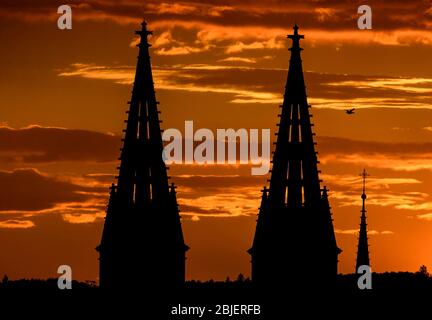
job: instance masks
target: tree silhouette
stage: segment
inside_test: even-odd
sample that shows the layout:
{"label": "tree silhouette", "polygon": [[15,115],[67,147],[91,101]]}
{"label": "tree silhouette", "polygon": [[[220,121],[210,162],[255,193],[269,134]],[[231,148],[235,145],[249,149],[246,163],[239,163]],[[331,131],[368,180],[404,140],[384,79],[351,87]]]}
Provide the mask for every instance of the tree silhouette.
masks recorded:
{"label": "tree silhouette", "polygon": [[242,273],[241,272],[238,276],[236,281],[239,282],[244,282],[245,279]]}
{"label": "tree silhouette", "polygon": [[6,275],[8,274],[5,274],[2,280],[2,285],[5,286],[6,286],[9,280],[8,276]]}
{"label": "tree silhouette", "polygon": [[429,278],[430,276],[429,272],[427,271],[427,267],[425,265],[421,265],[418,272],[417,273],[417,274],[426,278]]}

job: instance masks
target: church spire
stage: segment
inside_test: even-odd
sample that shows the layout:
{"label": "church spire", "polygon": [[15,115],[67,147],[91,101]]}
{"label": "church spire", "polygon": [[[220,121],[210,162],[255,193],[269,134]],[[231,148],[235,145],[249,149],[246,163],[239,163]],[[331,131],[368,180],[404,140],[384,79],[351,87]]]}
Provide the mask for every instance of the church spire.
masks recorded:
{"label": "church spire", "polygon": [[340,252],[336,244],[330,211],[330,207],[325,205],[327,194],[323,197],[320,186],[317,155],[313,138],[311,118],[308,105],[302,66],[300,40],[305,37],[298,32],[299,27],[295,25],[293,34],[287,37],[292,40],[291,55],[283,103],[281,107],[280,121],[275,150],[273,156],[273,163],[268,194],[262,201],[256,232],[256,237],[252,247],[249,251],[252,257],[252,277],[255,282],[270,282],[275,281],[274,276],[292,279],[292,275],[303,275],[302,281],[319,270],[320,279],[335,277],[337,270],[337,256]]}
{"label": "church spire", "polygon": [[362,177],[363,185],[363,191],[361,196],[362,200],[361,218],[359,235],[357,255],[356,264],[356,268],[355,272],[357,272],[359,266],[364,265],[370,266],[369,253],[368,243],[367,230],[366,215],[365,202],[367,198],[365,189],[366,183],[366,179],[369,175],[364,168],[364,171],[359,175]]}
{"label": "church spire", "polygon": [[[134,32],[142,38],[137,46],[139,50],[137,65],[128,115],[120,158],[119,174],[117,184],[112,186],[102,240],[98,250],[100,254],[100,287],[123,287],[129,285],[125,282],[135,280],[130,285],[137,286],[139,282],[145,283],[146,287],[165,285],[169,286],[181,284],[185,278],[185,253],[188,248],[184,243],[174,185],[170,188],[165,164],[162,158],[163,147],[158,110],[151,67],[148,37],[152,32],[147,30],[147,23],[143,21],[141,30]],[[139,273],[138,279],[135,273]]]}

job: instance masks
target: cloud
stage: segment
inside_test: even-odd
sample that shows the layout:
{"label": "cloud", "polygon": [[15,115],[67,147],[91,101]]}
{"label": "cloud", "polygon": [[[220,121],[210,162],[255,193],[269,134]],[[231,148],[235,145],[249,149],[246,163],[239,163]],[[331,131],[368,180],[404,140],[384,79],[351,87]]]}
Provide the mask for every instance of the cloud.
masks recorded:
{"label": "cloud", "polygon": [[255,186],[259,187],[263,182],[263,178],[260,176],[255,176],[249,175],[245,176],[241,175],[231,175],[227,174],[223,175],[196,175],[173,175],[172,179],[177,185],[186,187],[191,189],[198,188],[205,190],[211,193],[219,190],[223,190],[228,188],[243,187],[251,187]]}
{"label": "cloud", "polygon": [[[233,2],[228,0],[222,1],[212,1],[204,3],[199,1],[189,0],[179,2],[167,0],[163,1],[150,0],[145,3],[141,3],[134,0],[127,0],[120,3],[109,0],[102,1],[94,0],[89,0],[84,4],[75,5],[77,18],[94,15],[95,20],[100,17],[97,13],[103,13],[108,16],[120,18],[138,18],[144,14],[155,20],[166,20],[174,18],[186,21],[206,21],[213,24],[222,24],[225,20],[227,25],[253,25],[259,23],[267,26],[284,25],[283,19],[294,15],[298,21],[304,21],[313,26],[322,26],[327,22],[330,29],[350,27],[357,8],[348,3],[339,2],[330,2],[323,6],[317,6],[317,2],[313,0],[303,1],[292,1],[289,6],[282,0],[270,0],[263,3],[245,0]],[[389,13],[375,23],[380,27],[395,28],[400,27],[400,19],[405,16],[404,21],[409,27],[420,27],[425,20],[424,14],[428,13],[430,8],[425,2],[418,0],[407,2],[391,2],[375,4],[374,11],[378,16],[385,11]],[[19,14],[27,13],[32,10],[39,14],[48,12],[50,8],[55,7],[56,1],[45,1],[35,4],[28,1],[21,6]],[[3,6],[11,12],[15,12],[16,4],[11,1],[4,1]]]}
{"label": "cloud", "polygon": [[400,209],[410,210],[415,211],[428,210],[432,210],[432,201],[426,202],[428,201],[426,201],[422,203],[416,203],[413,201],[404,203],[402,200],[399,204],[395,205],[395,208]]}
{"label": "cloud", "polygon": [[[354,235],[358,236],[359,232],[359,230],[357,229],[344,229],[346,230],[338,229],[336,227],[335,232],[337,234],[350,235]],[[368,230],[368,236],[373,235],[393,235],[394,233],[393,231],[387,230],[382,231],[372,230]]]}
{"label": "cloud", "polygon": [[75,63],[70,65],[71,68],[60,71],[58,75],[64,77],[79,76],[84,78],[93,79],[97,79],[112,80],[120,84],[131,84],[133,81],[134,71],[134,67],[130,66],[100,66],[93,64]]}
{"label": "cloud", "polygon": [[[343,110],[348,105],[355,105],[358,109],[367,108],[432,109],[432,78],[391,77],[318,73],[316,72],[305,72],[305,77],[308,88],[309,102],[316,108],[321,108]],[[242,104],[252,104],[259,103],[276,105],[282,102],[287,70],[283,69],[240,66],[194,64],[190,65],[154,66],[154,72],[156,89],[175,90],[183,90],[193,92],[208,92],[232,95],[231,103]],[[132,84],[134,75],[134,68],[130,66],[103,66],[92,64],[75,63],[68,68],[60,71],[58,75],[66,77],[76,76],[92,79],[110,80],[120,84]],[[176,53],[177,47],[172,47],[168,49],[162,48],[164,54],[187,54],[188,47],[182,48]],[[219,60],[224,62],[231,61],[254,62],[238,57],[229,57]]]}
{"label": "cloud", "polygon": [[193,191],[191,190],[190,196],[184,196],[184,198],[180,192],[178,198],[181,214],[186,216],[209,217],[225,218],[229,217],[250,216],[256,215],[258,210],[260,195],[256,188],[240,188],[232,189],[226,188],[226,192],[221,192],[214,194]]}
{"label": "cloud", "polygon": [[[399,210],[407,210],[411,211],[428,210],[432,210],[432,200],[429,194],[424,192],[412,191],[423,187],[424,181],[412,178],[379,176],[384,174],[379,172],[375,167],[374,169],[378,176],[370,176],[367,180],[367,206],[390,207]],[[349,206],[361,207],[362,178],[357,175],[325,174],[320,176],[330,189],[330,198],[337,202],[337,207],[341,208]]]}
{"label": "cloud", "polygon": [[426,170],[427,171],[432,171],[432,163],[430,163],[430,157],[426,154],[405,155],[401,153],[400,154],[388,155],[376,153],[377,154],[367,154],[355,153],[353,154],[343,154],[339,156],[336,154],[324,155],[320,157],[320,161],[324,164],[338,164],[359,165],[365,167],[370,167],[378,169],[388,169],[394,171],[402,171],[409,172]]}
{"label": "cloud", "polygon": [[57,177],[49,176],[40,172],[35,169],[16,169],[12,171],[0,171],[0,211],[35,211],[54,208],[57,204],[73,202],[83,202],[93,197],[92,192],[101,192],[100,188],[92,188],[76,185],[69,182],[63,181]]}
{"label": "cloud", "polygon": [[[71,176],[53,176],[42,173],[34,169],[19,169],[9,172],[0,172],[0,228],[29,228],[37,226],[37,217],[51,215],[61,216],[63,221],[73,224],[85,224],[98,222],[105,217],[106,204],[108,200],[108,186],[113,180],[113,175],[107,174],[95,174]],[[259,204],[260,195],[259,190],[263,181],[253,177],[214,175],[203,175],[199,176],[185,175],[172,176],[172,180],[179,187],[177,196],[182,216],[195,221],[202,217],[211,218],[224,218],[255,215]]]}
{"label": "cloud", "polygon": [[[400,178],[396,177],[392,178],[388,177],[374,177],[370,176],[367,178],[368,190],[381,190],[388,189],[393,186],[402,185],[406,185],[421,184],[422,181],[412,178]],[[325,174],[320,175],[325,181],[330,183],[334,186],[341,187],[352,190],[353,188],[358,189],[362,182],[362,177],[359,175]]]}
{"label": "cloud", "polygon": [[394,143],[388,142],[368,141],[364,141],[335,137],[321,137],[317,137],[318,147],[320,154],[320,161],[324,164],[335,163],[353,164],[380,169],[389,169],[393,171],[404,171],[408,172],[424,170],[432,171],[432,166],[430,159],[432,156],[432,143],[426,142]]}
{"label": "cloud", "polygon": [[29,220],[3,220],[5,221],[0,221],[0,230],[1,228],[10,229],[26,229],[31,228],[35,226],[34,222],[33,222]]}
{"label": "cloud", "polygon": [[[56,163],[64,161],[115,162],[118,156],[120,144],[120,138],[113,135],[81,130],[74,130],[58,128],[47,128],[34,126],[21,129],[0,128],[0,161],[9,164],[21,165],[44,163]],[[320,153],[320,160],[324,165],[342,163],[401,171],[432,170],[430,159],[432,155],[432,143],[391,143],[371,141],[364,141],[332,137],[318,136],[317,140]],[[215,190],[229,186],[245,186],[252,185],[258,188],[263,184],[262,177],[226,176],[218,177],[196,175],[192,177],[180,176],[175,177],[174,181],[189,188],[201,187]],[[98,174],[83,176],[62,176],[62,181],[90,188],[106,188],[113,180],[114,171],[112,174]],[[411,178],[383,178],[371,177],[368,185],[372,189],[387,189],[393,185],[421,184],[419,180]],[[359,177],[339,176],[333,180],[330,176],[326,181],[336,186],[340,184],[346,187],[358,183]],[[388,202],[383,200],[383,204]]]}
{"label": "cloud", "polygon": [[[108,187],[112,180],[113,175],[100,174],[76,176],[73,180],[70,176],[57,177],[45,174],[33,169],[19,169],[9,172],[0,172],[0,228],[26,228],[35,227],[38,216],[53,215],[58,215],[62,217],[63,221],[74,224],[96,223],[105,217],[105,211],[108,198]],[[182,216],[189,218],[195,221],[201,217],[214,218],[224,218],[255,215],[259,204],[260,195],[259,190],[263,181],[254,177],[205,175],[199,176],[181,175],[172,177],[172,181],[179,187],[177,196]]]}
{"label": "cloud", "polygon": [[155,51],[156,54],[162,56],[183,55],[194,53],[198,53],[201,52],[206,51],[210,48],[208,47],[200,48],[198,47],[183,46],[179,47],[172,47],[168,49],[165,48]]}
{"label": "cloud", "polygon": [[151,4],[149,4],[149,7],[153,8],[157,13],[164,14],[181,14],[179,15],[193,13],[197,11],[197,7],[196,7],[192,5],[187,5],[175,3],[170,3],[164,2],[159,5]]}
{"label": "cloud", "polygon": [[336,13],[336,9],[331,8],[327,7],[328,8],[320,7],[319,8],[315,8],[314,10],[317,14],[317,17],[318,21],[322,22],[330,20],[334,18]]}
{"label": "cloud", "polygon": [[266,41],[256,41],[249,43],[245,43],[240,41],[227,47],[225,51],[227,54],[238,53],[242,52],[246,50],[269,49],[281,49],[286,47],[285,40],[281,41],[280,37],[278,38],[272,38]]}
{"label": "cloud", "polygon": [[74,224],[79,224],[94,223],[97,219],[106,217],[105,216],[105,212],[100,212],[100,214],[93,214],[95,213],[89,214],[82,214],[78,213],[74,214],[70,214],[66,213],[67,214],[62,214],[63,219],[67,222]]}
{"label": "cloud", "polygon": [[[116,2],[109,0],[89,0],[84,3],[72,4],[74,21],[92,21],[103,22],[107,21],[123,25],[128,24],[138,25],[144,15],[150,22],[152,27],[163,31],[177,27],[189,28],[193,25],[201,30],[224,29],[226,33],[235,33],[240,29],[249,34],[248,38],[259,40],[253,30],[260,29],[261,33],[278,31],[279,36],[286,34],[295,21],[305,28],[304,32],[312,42],[328,43],[329,41],[341,43],[356,43],[390,45],[432,44],[432,36],[429,31],[432,26],[429,18],[430,6],[426,1],[417,0],[411,1],[387,1],[373,4],[374,16],[381,17],[374,20],[373,30],[369,31],[366,37],[363,32],[356,30],[357,7],[350,2],[318,2],[314,0],[302,1],[298,0],[287,3],[281,0],[269,0],[263,3],[244,0],[233,2],[228,0],[220,1],[201,2],[190,0],[179,2],[172,0],[161,1],[153,0],[142,2],[131,0]],[[58,6],[58,2],[51,0],[34,2],[29,1],[21,2],[19,7],[11,0],[4,0],[0,12],[0,17],[6,20],[16,20],[28,22],[55,21],[59,16],[55,10]],[[269,40],[274,36],[270,36],[265,40]]]}
{"label": "cloud", "polygon": [[64,161],[79,161],[110,162],[116,160],[119,154],[120,141],[120,137],[110,134],[91,131],[49,127],[33,126],[23,128],[15,129],[8,127],[0,127],[0,162],[24,164],[29,163],[42,163]]}
{"label": "cloud", "polygon": [[[213,47],[209,43],[205,43],[199,40],[195,41],[193,46],[186,41],[174,36],[172,30],[163,31],[160,35],[154,37],[152,46],[155,50],[153,54],[161,56],[169,56],[184,55],[204,52],[209,50]],[[131,43],[139,43],[139,39],[137,38]]]}
{"label": "cloud", "polygon": [[108,183],[94,182],[103,175],[84,175],[79,179],[72,179],[66,176],[50,175],[31,168],[27,169],[16,169],[12,171],[0,171],[0,228],[17,229],[24,229],[36,227],[38,218],[42,216],[61,216],[63,221],[74,224],[92,223],[98,222],[105,217],[105,210],[108,197]]}
{"label": "cloud", "polygon": [[389,142],[369,141],[355,140],[346,138],[321,136],[317,138],[320,151],[326,154],[333,155],[338,154],[356,155],[360,154],[365,155],[387,155],[391,156],[396,155],[402,156],[407,155],[427,155],[432,153],[432,143],[426,142],[395,143]]}
{"label": "cloud", "polygon": [[[65,221],[72,223],[88,223],[97,221],[103,217],[108,194],[107,188],[113,180],[115,174],[99,173],[80,175],[49,176],[34,169],[15,169],[17,170],[0,172],[0,183],[5,189],[0,198],[0,210],[10,215],[2,217],[1,221],[28,221],[33,214],[60,214]],[[117,156],[119,139],[109,134],[58,128],[46,128],[33,126],[21,129],[0,128],[0,141],[4,142],[2,153],[16,156],[21,153],[20,161],[53,161],[113,161]],[[174,174],[171,180],[179,186],[178,197],[183,215],[196,219],[202,217],[230,217],[255,215],[259,204],[261,186],[265,183],[265,178],[259,176],[231,175],[195,175]],[[429,161],[432,150],[432,143],[391,143],[368,141],[361,141],[332,137],[318,137],[320,156],[324,164],[330,162],[335,164],[351,159],[350,164],[364,164],[371,167],[377,162],[391,170],[405,170],[402,166],[410,165],[413,161]],[[396,186],[421,185],[422,181],[414,178],[398,177],[377,177],[369,177],[368,184],[369,195],[368,205],[390,206],[400,210],[432,210],[432,202],[426,193],[392,190]],[[337,201],[339,207],[359,205],[359,177],[346,175],[324,175],[323,178],[332,190],[331,197]],[[57,148],[59,142],[68,141],[65,148]],[[112,150],[112,159],[105,158],[108,150]],[[395,161],[399,161],[401,168],[395,166]],[[13,226],[14,224],[5,222],[4,225]],[[43,142],[46,136],[49,142]]]}
{"label": "cloud", "polygon": [[[0,176],[5,184],[15,186],[4,191],[0,206],[0,210],[17,211],[38,211],[42,213],[61,213],[66,221],[78,223],[97,219],[103,216],[107,194],[106,189],[114,179],[115,172],[80,175],[63,175],[59,177],[49,176],[33,169],[18,169],[14,171],[4,171]],[[43,161],[114,161],[118,155],[119,139],[109,134],[54,128],[32,127],[22,129],[0,128],[0,141],[4,142],[0,153],[9,159],[13,158],[21,163],[25,161],[39,163]],[[184,215],[227,216],[247,215],[254,214],[259,201],[259,190],[265,182],[264,177],[237,174],[229,175],[195,175],[173,175],[172,181],[179,185],[179,201],[185,206]],[[391,143],[368,141],[359,141],[342,138],[320,136],[317,140],[322,162],[335,164],[339,163],[362,164],[377,168],[383,167],[393,170],[415,170],[410,166],[414,161],[428,163],[432,152],[432,143]],[[431,210],[432,206],[424,193],[396,192],[391,189],[395,186],[412,185],[419,185],[423,182],[415,178],[395,177],[370,177],[368,181],[368,189],[372,193],[368,199],[369,205],[388,206],[403,210]],[[330,195],[338,201],[340,206],[358,205],[359,179],[358,175],[322,175],[327,184],[333,191]],[[242,190],[236,201],[227,201],[224,195],[228,192],[237,193]],[[68,141],[65,148],[58,148],[59,141]],[[42,192],[42,196],[30,190],[35,188]],[[213,207],[210,203],[221,204],[220,208]],[[21,183],[29,188],[20,188]],[[105,158],[110,152],[112,158]],[[35,200],[27,198],[33,195]],[[399,166],[394,165],[399,161]],[[221,195],[215,198],[215,194]]]}
{"label": "cloud", "polygon": [[182,216],[189,217],[196,221],[200,218],[221,218],[245,216],[256,216],[259,205],[259,201],[261,196],[259,191],[262,185],[265,181],[254,176],[226,175],[178,175],[172,177],[172,181],[178,186],[178,200]]}
{"label": "cloud", "polygon": [[[391,207],[400,210],[410,210],[414,211],[423,210],[432,210],[432,204],[428,195],[420,193],[403,192],[399,192],[388,190],[373,190],[368,192],[367,204],[370,205],[382,207]],[[348,188],[340,188],[335,188],[335,191],[331,192],[330,198],[338,200],[338,207],[353,206],[361,206],[360,194],[361,190],[353,191]]]}
{"label": "cloud", "polygon": [[254,58],[236,57],[229,57],[222,59],[218,60],[218,62],[237,62],[252,63],[256,63],[257,60]]}
{"label": "cloud", "polygon": [[423,214],[420,214],[416,215],[416,218],[420,220],[431,221],[432,221],[432,213],[427,213]]}
{"label": "cloud", "polygon": [[[157,89],[174,90],[183,90],[193,92],[209,92],[225,94],[232,94],[234,99],[233,102],[246,100],[249,102],[253,101],[256,103],[280,103],[280,93],[263,92],[259,85],[249,86],[245,84],[232,84],[229,79],[227,83],[223,83],[224,79],[228,79],[225,70],[233,74],[237,72],[245,80],[248,76],[248,69],[234,67],[222,66],[212,66],[200,65],[180,66],[154,68],[154,76]],[[121,84],[132,84],[134,75],[131,67],[127,67],[123,71],[119,71],[119,67],[115,67],[111,72],[109,67],[87,64],[77,63],[72,65],[66,70],[60,72],[59,76],[69,77],[76,76],[92,79],[111,80]]]}
{"label": "cloud", "polygon": [[226,211],[219,209],[205,209],[199,206],[187,205],[185,204],[180,206],[181,211],[183,215],[190,215],[197,216],[196,214],[204,215],[209,216],[219,216],[227,213],[226,212]]}
{"label": "cloud", "polygon": [[172,44],[174,42],[171,31],[164,31],[166,32],[162,32],[159,36],[154,39],[152,46],[154,48],[159,48],[168,45]]}

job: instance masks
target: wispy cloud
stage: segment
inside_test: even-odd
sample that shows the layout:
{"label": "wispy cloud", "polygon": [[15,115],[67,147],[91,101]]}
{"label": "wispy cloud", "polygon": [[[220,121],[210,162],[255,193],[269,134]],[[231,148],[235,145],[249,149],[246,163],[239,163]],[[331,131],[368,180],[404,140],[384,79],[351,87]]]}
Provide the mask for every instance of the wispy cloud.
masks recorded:
{"label": "wispy cloud", "polygon": [[0,230],[1,228],[12,229],[26,229],[34,227],[35,225],[32,221],[28,220],[3,220],[5,221],[0,221]]}
{"label": "wispy cloud", "polygon": [[202,176],[193,176],[186,178],[174,177],[173,179],[178,183],[179,189],[178,197],[180,206],[181,214],[187,217],[191,217],[193,221],[197,221],[201,218],[223,218],[245,216],[253,216],[257,214],[257,209],[259,206],[260,195],[257,191],[260,187],[261,180],[256,179],[253,177],[249,178],[243,176],[231,177],[219,176],[210,176],[206,178]]}
{"label": "wispy cloud", "polygon": [[432,213],[423,213],[425,214],[420,214],[416,215],[416,218],[422,220],[428,221],[432,221]]}
{"label": "wispy cloud", "polygon": [[180,46],[178,47],[164,48],[157,50],[156,49],[156,54],[163,56],[182,55],[190,54],[193,53],[197,53],[201,52],[206,51],[210,48],[208,47],[198,47],[184,46]]}
{"label": "wispy cloud", "polygon": [[[404,185],[421,184],[422,181],[412,178],[408,178],[372,177],[368,177],[368,190],[379,190],[388,189],[394,185]],[[325,174],[321,175],[324,180],[338,186],[342,186],[345,188],[359,187],[361,185],[362,179],[358,174],[357,176],[351,175],[346,175],[334,174],[332,175]]]}
{"label": "wispy cloud", "polygon": [[[356,11],[352,4],[344,2],[321,3],[319,6],[315,0],[304,1],[296,0],[287,5],[283,0],[268,0],[265,4],[245,0],[233,2],[227,0],[214,3],[206,3],[190,0],[180,2],[169,0],[163,1],[151,0],[144,2],[129,0],[118,2],[93,0],[89,0],[84,3],[73,3],[75,21],[108,21],[120,24],[137,24],[145,16],[152,20],[154,27],[160,27],[163,23],[171,28],[179,26],[186,27],[191,24],[200,25],[200,30],[210,30],[216,28],[225,29],[227,33],[234,33],[241,28],[245,30],[259,29],[263,32],[280,29],[284,30],[280,35],[286,34],[287,22],[293,24],[292,17],[296,17],[297,21],[306,21],[308,28],[307,33],[312,41],[331,41],[356,43],[378,43],[384,45],[408,45],[414,43],[430,45],[432,37],[427,30],[430,26],[429,16],[430,6],[427,2],[419,0],[400,2],[396,5],[392,2],[382,2],[374,5],[374,14],[380,16],[379,20],[374,21],[374,30],[369,32],[366,38],[362,32],[352,31],[356,15]],[[16,10],[16,3],[11,0],[4,0],[0,12],[0,16],[4,19],[12,19],[24,21],[54,21],[58,16],[54,9],[59,5],[55,0],[49,0],[36,3],[30,2],[20,5],[20,10]],[[249,38],[253,37],[254,33],[249,32]]]}
{"label": "wispy cloud", "polygon": [[[341,110],[345,109],[347,105],[355,105],[357,109],[370,108],[432,109],[432,79],[427,78],[391,77],[386,78],[370,76],[331,74],[326,74],[311,72],[305,72],[308,84],[309,102],[316,108],[336,109]],[[193,92],[208,92],[232,95],[231,103],[242,104],[262,103],[267,104],[280,104],[282,100],[283,86],[287,71],[283,69],[262,68],[249,66],[236,66],[200,64],[190,65],[154,66],[154,72],[155,81],[157,89],[174,90],[183,90]],[[58,76],[69,77],[74,76],[92,79],[110,80],[120,84],[129,84],[133,83],[134,71],[133,66],[102,66],[94,64],[75,63],[65,69],[59,71]],[[165,51],[161,54],[186,54],[195,51],[186,47],[171,47],[158,49]],[[219,60],[222,62],[243,62],[252,64],[257,58],[227,57]],[[198,47],[197,51],[206,50]]]}
{"label": "wispy cloud", "polygon": [[[335,233],[339,234],[348,235],[357,235],[359,234],[359,230],[357,229],[346,229],[344,230],[340,229],[335,229]],[[393,235],[394,233],[393,231],[387,230],[382,231],[372,230],[368,230],[368,235]]]}
{"label": "wispy cloud", "polygon": [[109,67],[105,66],[100,66],[93,64],[76,63],[71,65],[69,69],[67,70],[60,71],[58,75],[64,77],[78,76],[84,78],[93,79],[112,80],[120,84],[130,84],[133,82],[134,68],[131,66],[113,66]]}
{"label": "wispy cloud", "polygon": [[229,57],[222,59],[218,60],[218,62],[238,62],[251,63],[255,63],[258,61],[254,58],[236,57]]}
{"label": "wispy cloud", "polygon": [[233,44],[227,47],[225,51],[227,54],[238,53],[248,50],[269,49],[281,49],[286,47],[286,44],[284,40],[275,37],[265,41],[256,41],[249,43],[245,43],[240,41]]}
{"label": "wispy cloud", "polygon": [[5,163],[14,164],[22,166],[28,164],[57,162],[60,161],[85,161],[108,162],[113,161],[117,158],[120,145],[120,137],[114,135],[109,133],[103,133],[86,130],[78,130],[52,127],[32,126],[17,129],[8,127],[0,127],[0,163]]}
{"label": "wispy cloud", "polygon": [[372,154],[367,155],[359,153],[354,153],[349,155],[343,155],[339,156],[335,154],[324,155],[320,157],[320,161],[325,164],[332,163],[354,164],[364,166],[368,166],[381,169],[388,169],[396,171],[403,171],[408,172],[424,170],[432,171],[432,167],[431,158],[432,154],[426,154],[407,157],[402,154],[398,155]]}
{"label": "wispy cloud", "polygon": [[[216,71],[231,70],[226,66],[213,66],[194,65],[190,66],[179,66],[154,68],[154,75],[158,89],[173,90],[183,90],[193,92],[208,92],[226,94],[233,94],[232,103],[280,103],[280,94],[252,90],[253,88],[248,89],[243,86],[237,86],[225,84],[205,84],[205,78],[199,73],[205,72],[209,73]],[[132,84],[134,75],[132,67],[117,67],[111,68],[109,67],[77,63],[72,65],[68,70],[59,72],[59,76],[67,77],[76,76],[92,79],[111,80],[121,84]],[[240,70],[241,68],[235,68]]]}

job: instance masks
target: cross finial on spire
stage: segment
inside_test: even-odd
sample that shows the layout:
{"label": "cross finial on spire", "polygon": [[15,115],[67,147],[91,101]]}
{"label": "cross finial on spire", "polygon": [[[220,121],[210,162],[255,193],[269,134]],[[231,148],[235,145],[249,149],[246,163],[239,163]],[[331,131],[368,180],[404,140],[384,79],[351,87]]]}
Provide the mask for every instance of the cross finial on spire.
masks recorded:
{"label": "cross finial on spire", "polygon": [[291,39],[293,42],[291,49],[291,50],[295,48],[295,49],[299,49],[302,50],[299,43],[300,39],[304,39],[304,35],[299,34],[298,32],[299,28],[296,22],[293,28],[294,32],[294,34],[292,35],[288,35],[287,38]]}
{"label": "cross finial on spire", "polygon": [[153,32],[148,30],[147,29],[147,23],[144,19],[142,23],[141,22],[142,30],[138,31],[135,31],[135,35],[136,34],[141,36],[141,39],[140,44],[146,44],[149,46],[150,46],[147,38],[148,36],[153,34]]}

